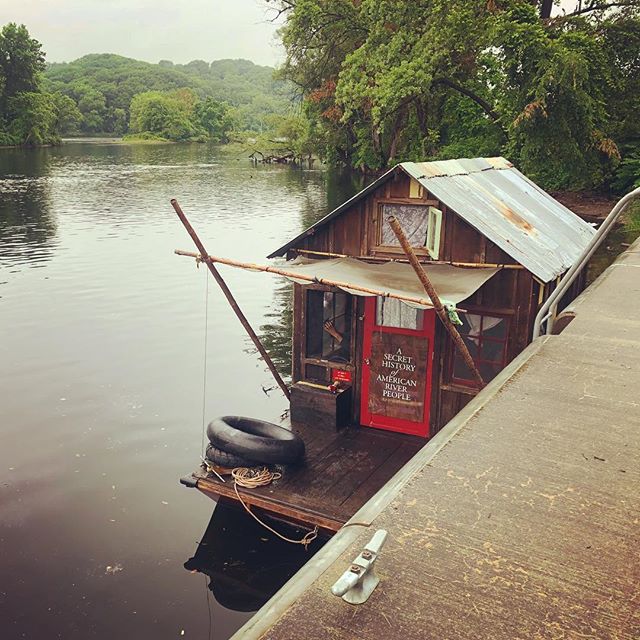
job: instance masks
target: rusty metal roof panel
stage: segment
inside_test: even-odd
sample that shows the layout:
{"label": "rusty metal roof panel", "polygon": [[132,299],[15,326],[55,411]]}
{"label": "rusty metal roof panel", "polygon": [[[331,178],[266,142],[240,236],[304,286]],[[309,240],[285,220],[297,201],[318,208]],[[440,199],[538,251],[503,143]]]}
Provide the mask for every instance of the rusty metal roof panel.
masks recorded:
{"label": "rusty metal roof panel", "polygon": [[418,181],[434,196],[539,278],[547,282],[564,273],[580,255],[595,232],[592,227],[541,189],[516,169],[505,158],[479,158],[421,163],[406,162],[400,165],[403,170]]}

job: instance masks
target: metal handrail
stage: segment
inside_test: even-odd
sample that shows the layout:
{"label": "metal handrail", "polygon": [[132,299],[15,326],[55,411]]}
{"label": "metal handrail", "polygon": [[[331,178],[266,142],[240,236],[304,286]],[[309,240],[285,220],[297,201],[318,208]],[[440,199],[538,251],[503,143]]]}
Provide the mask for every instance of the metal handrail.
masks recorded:
{"label": "metal handrail", "polygon": [[561,279],[556,288],[540,309],[535,319],[532,339],[534,340],[540,336],[543,322],[547,321],[545,332],[547,334],[551,333],[557,314],[557,307],[561,298],[571,285],[605,238],[616,221],[632,200],[640,195],[640,186],[621,198],[612,209],[583,252],[580,257]]}

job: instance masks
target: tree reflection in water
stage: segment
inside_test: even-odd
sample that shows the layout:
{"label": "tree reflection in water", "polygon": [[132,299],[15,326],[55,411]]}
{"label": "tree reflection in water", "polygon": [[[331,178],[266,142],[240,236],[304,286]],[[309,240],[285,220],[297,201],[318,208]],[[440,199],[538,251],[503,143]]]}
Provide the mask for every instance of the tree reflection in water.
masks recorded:
{"label": "tree reflection in water", "polygon": [[50,156],[50,149],[33,149],[27,153],[21,149],[5,149],[0,156],[0,243],[2,250],[0,257],[0,266],[16,269],[26,266],[37,267],[50,260],[57,244],[56,236],[57,228],[56,218],[51,205],[50,185],[48,179]]}
{"label": "tree reflection in water", "polygon": [[[293,305],[293,283],[280,277],[279,284],[274,294],[275,302],[273,311],[267,314],[268,322],[260,326],[259,334],[264,345],[281,375],[286,381],[290,381],[291,373],[291,352]],[[376,176],[366,176],[348,171],[331,170],[322,173],[322,180],[327,199],[325,208],[318,209],[318,199],[309,189],[301,207],[301,227],[306,228],[313,224],[329,212],[350,198],[371,182]],[[292,238],[296,232],[292,231]]]}

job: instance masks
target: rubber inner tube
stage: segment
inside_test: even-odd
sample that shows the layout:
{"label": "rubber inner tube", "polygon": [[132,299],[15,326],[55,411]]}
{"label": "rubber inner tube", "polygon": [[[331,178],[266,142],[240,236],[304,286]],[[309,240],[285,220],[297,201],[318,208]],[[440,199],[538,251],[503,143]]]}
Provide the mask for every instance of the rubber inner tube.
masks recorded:
{"label": "rubber inner tube", "polygon": [[304,443],[300,437],[291,431],[275,424],[251,418],[239,416],[223,416],[210,422],[207,429],[207,434],[211,443],[219,449],[264,464],[289,464],[297,462],[303,457],[305,449]]}
{"label": "rubber inner tube", "polygon": [[256,466],[257,462],[253,460],[227,452],[214,446],[213,444],[209,443],[206,449],[206,459],[211,462],[222,467],[228,468],[247,467],[251,467]]}

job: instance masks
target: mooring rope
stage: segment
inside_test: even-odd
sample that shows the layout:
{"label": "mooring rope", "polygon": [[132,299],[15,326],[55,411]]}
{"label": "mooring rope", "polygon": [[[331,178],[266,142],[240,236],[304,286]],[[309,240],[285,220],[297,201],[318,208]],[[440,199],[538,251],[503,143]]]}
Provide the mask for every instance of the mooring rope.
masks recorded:
{"label": "mooring rope", "polygon": [[234,490],[239,501],[248,513],[260,524],[265,528],[284,541],[295,544],[302,544],[307,549],[309,544],[315,540],[318,536],[318,526],[316,525],[313,530],[309,531],[300,540],[295,540],[282,535],[264,522],[253,513],[250,508],[243,500],[238,491],[238,486],[246,488],[254,488],[267,485],[283,476],[277,472],[272,472],[266,467],[249,468],[245,467],[239,467],[232,470],[232,476],[234,480]]}

